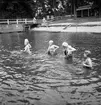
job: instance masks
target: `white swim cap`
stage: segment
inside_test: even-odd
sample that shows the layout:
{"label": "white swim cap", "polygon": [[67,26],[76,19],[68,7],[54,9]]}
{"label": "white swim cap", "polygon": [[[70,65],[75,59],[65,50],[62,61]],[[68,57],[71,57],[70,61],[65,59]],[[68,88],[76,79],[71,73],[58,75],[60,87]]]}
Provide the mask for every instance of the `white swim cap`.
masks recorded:
{"label": "white swim cap", "polygon": [[28,39],[25,39],[24,41],[24,45],[27,45],[29,43]]}
{"label": "white swim cap", "polygon": [[49,43],[49,45],[52,45],[53,44],[53,40],[50,40]]}
{"label": "white swim cap", "polygon": [[67,42],[63,42],[62,45],[62,46],[67,47],[68,45],[68,43]]}

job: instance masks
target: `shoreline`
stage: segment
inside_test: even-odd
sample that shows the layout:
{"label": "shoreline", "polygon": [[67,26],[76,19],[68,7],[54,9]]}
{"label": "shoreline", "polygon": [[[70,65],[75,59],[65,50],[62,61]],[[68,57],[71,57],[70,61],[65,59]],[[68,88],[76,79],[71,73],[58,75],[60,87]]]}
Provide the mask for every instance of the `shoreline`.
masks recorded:
{"label": "shoreline", "polygon": [[54,32],[86,32],[97,33],[101,33],[101,21],[97,21],[95,22],[91,22],[77,23],[70,22],[62,23],[53,23],[49,24],[48,28],[47,26],[45,26],[37,27],[30,30],[35,31],[39,31]]}
{"label": "shoreline", "polygon": [[77,32],[75,33],[80,32],[84,32],[97,33],[101,33],[101,26],[96,26],[88,27],[90,26],[86,27],[82,26],[80,27],[68,27],[65,29],[64,30],[65,27],[43,27],[33,28],[32,31],[38,31],[51,32],[75,32],[73,33]]}

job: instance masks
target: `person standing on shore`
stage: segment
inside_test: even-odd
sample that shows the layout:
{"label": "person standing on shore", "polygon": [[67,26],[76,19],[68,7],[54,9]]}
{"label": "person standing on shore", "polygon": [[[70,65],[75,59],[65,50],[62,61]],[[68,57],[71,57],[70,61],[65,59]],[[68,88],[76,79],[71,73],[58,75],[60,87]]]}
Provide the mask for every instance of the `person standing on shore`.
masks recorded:
{"label": "person standing on shore", "polygon": [[48,23],[45,17],[42,19],[42,26],[48,27]]}
{"label": "person standing on shore", "polygon": [[31,46],[28,39],[25,39],[24,41],[25,49],[24,47],[24,52],[25,52],[31,55],[31,51],[30,50]]}
{"label": "person standing on shore", "polygon": [[36,24],[37,22],[36,18],[34,17],[33,19],[33,23]]}
{"label": "person standing on shore", "polygon": [[59,46],[52,44],[54,43],[53,40],[50,40],[49,42],[49,46],[47,50],[48,55],[51,55],[52,56],[57,54],[57,52],[56,52],[59,47]]}
{"label": "person standing on shore", "polygon": [[76,49],[69,45],[68,44],[67,42],[63,42],[62,44],[63,48],[63,52],[65,56],[65,59],[71,61],[72,63],[73,59],[73,52],[77,50]]}

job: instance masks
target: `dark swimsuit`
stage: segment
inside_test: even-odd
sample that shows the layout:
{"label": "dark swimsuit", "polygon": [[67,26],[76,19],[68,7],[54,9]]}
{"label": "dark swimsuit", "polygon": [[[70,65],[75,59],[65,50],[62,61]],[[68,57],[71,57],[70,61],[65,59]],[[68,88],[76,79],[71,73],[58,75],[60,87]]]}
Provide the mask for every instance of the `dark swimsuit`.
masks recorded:
{"label": "dark swimsuit", "polygon": [[50,51],[48,51],[48,55],[51,55]]}
{"label": "dark swimsuit", "polygon": [[72,57],[72,54],[67,55],[69,54],[68,53],[65,49],[64,53],[66,57],[65,57],[67,60],[72,59],[73,55]]}
{"label": "dark swimsuit", "polygon": [[71,64],[73,62],[73,58],[72,54],[67,55],[69,54],[68,53],[65,49],[64,53],[65,57],[65,63]]}

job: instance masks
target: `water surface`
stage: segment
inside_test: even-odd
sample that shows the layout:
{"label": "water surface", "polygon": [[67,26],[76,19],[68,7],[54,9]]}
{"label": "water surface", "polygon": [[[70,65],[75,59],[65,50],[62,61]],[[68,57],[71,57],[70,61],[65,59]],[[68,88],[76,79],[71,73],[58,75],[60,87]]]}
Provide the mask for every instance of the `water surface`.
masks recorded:
{"label": "water surface", "polygon": [[[93,105],[97,104],[100,105],[101,95],[101,88],[100,90],[101,84],[101,75],[100,77],[101,71],[100,73],[101,65],[101,35],[99,34],[87,33],[70,33],[48,32],[39,32],[27,31],[29,32],[19,33],[10,33],[0,34],[0,88],[0,101],[2,105],[69,105],[80,105],[84,104],[86,105],[90,104]],[[90,50],[92,53],[91,57],[93,61],[94,67],[92,71],[89,72],[94,72],[94,74],[89,77],[86,77],[82,74],[77,74],[77,70],[85,71],[82,66],[82,64],[83,54],[85,50]],[[77,50],[74,54],[74,60],[72,64],[66,63],[64,57],[63,58],[62,46],[61,46],[63,41],[66,41],[71,45],[77,49]],[[55,44],[59,46],[58,55],[54,57],[51,57],[46,54],[46,51],[48,47],[48,42],[49,40],[53,40]],[[20,50],[23,50],[24,46],[24,38],[28,38],[32,47],[32,55],[27,55],[23,53],[20,53]]]}

